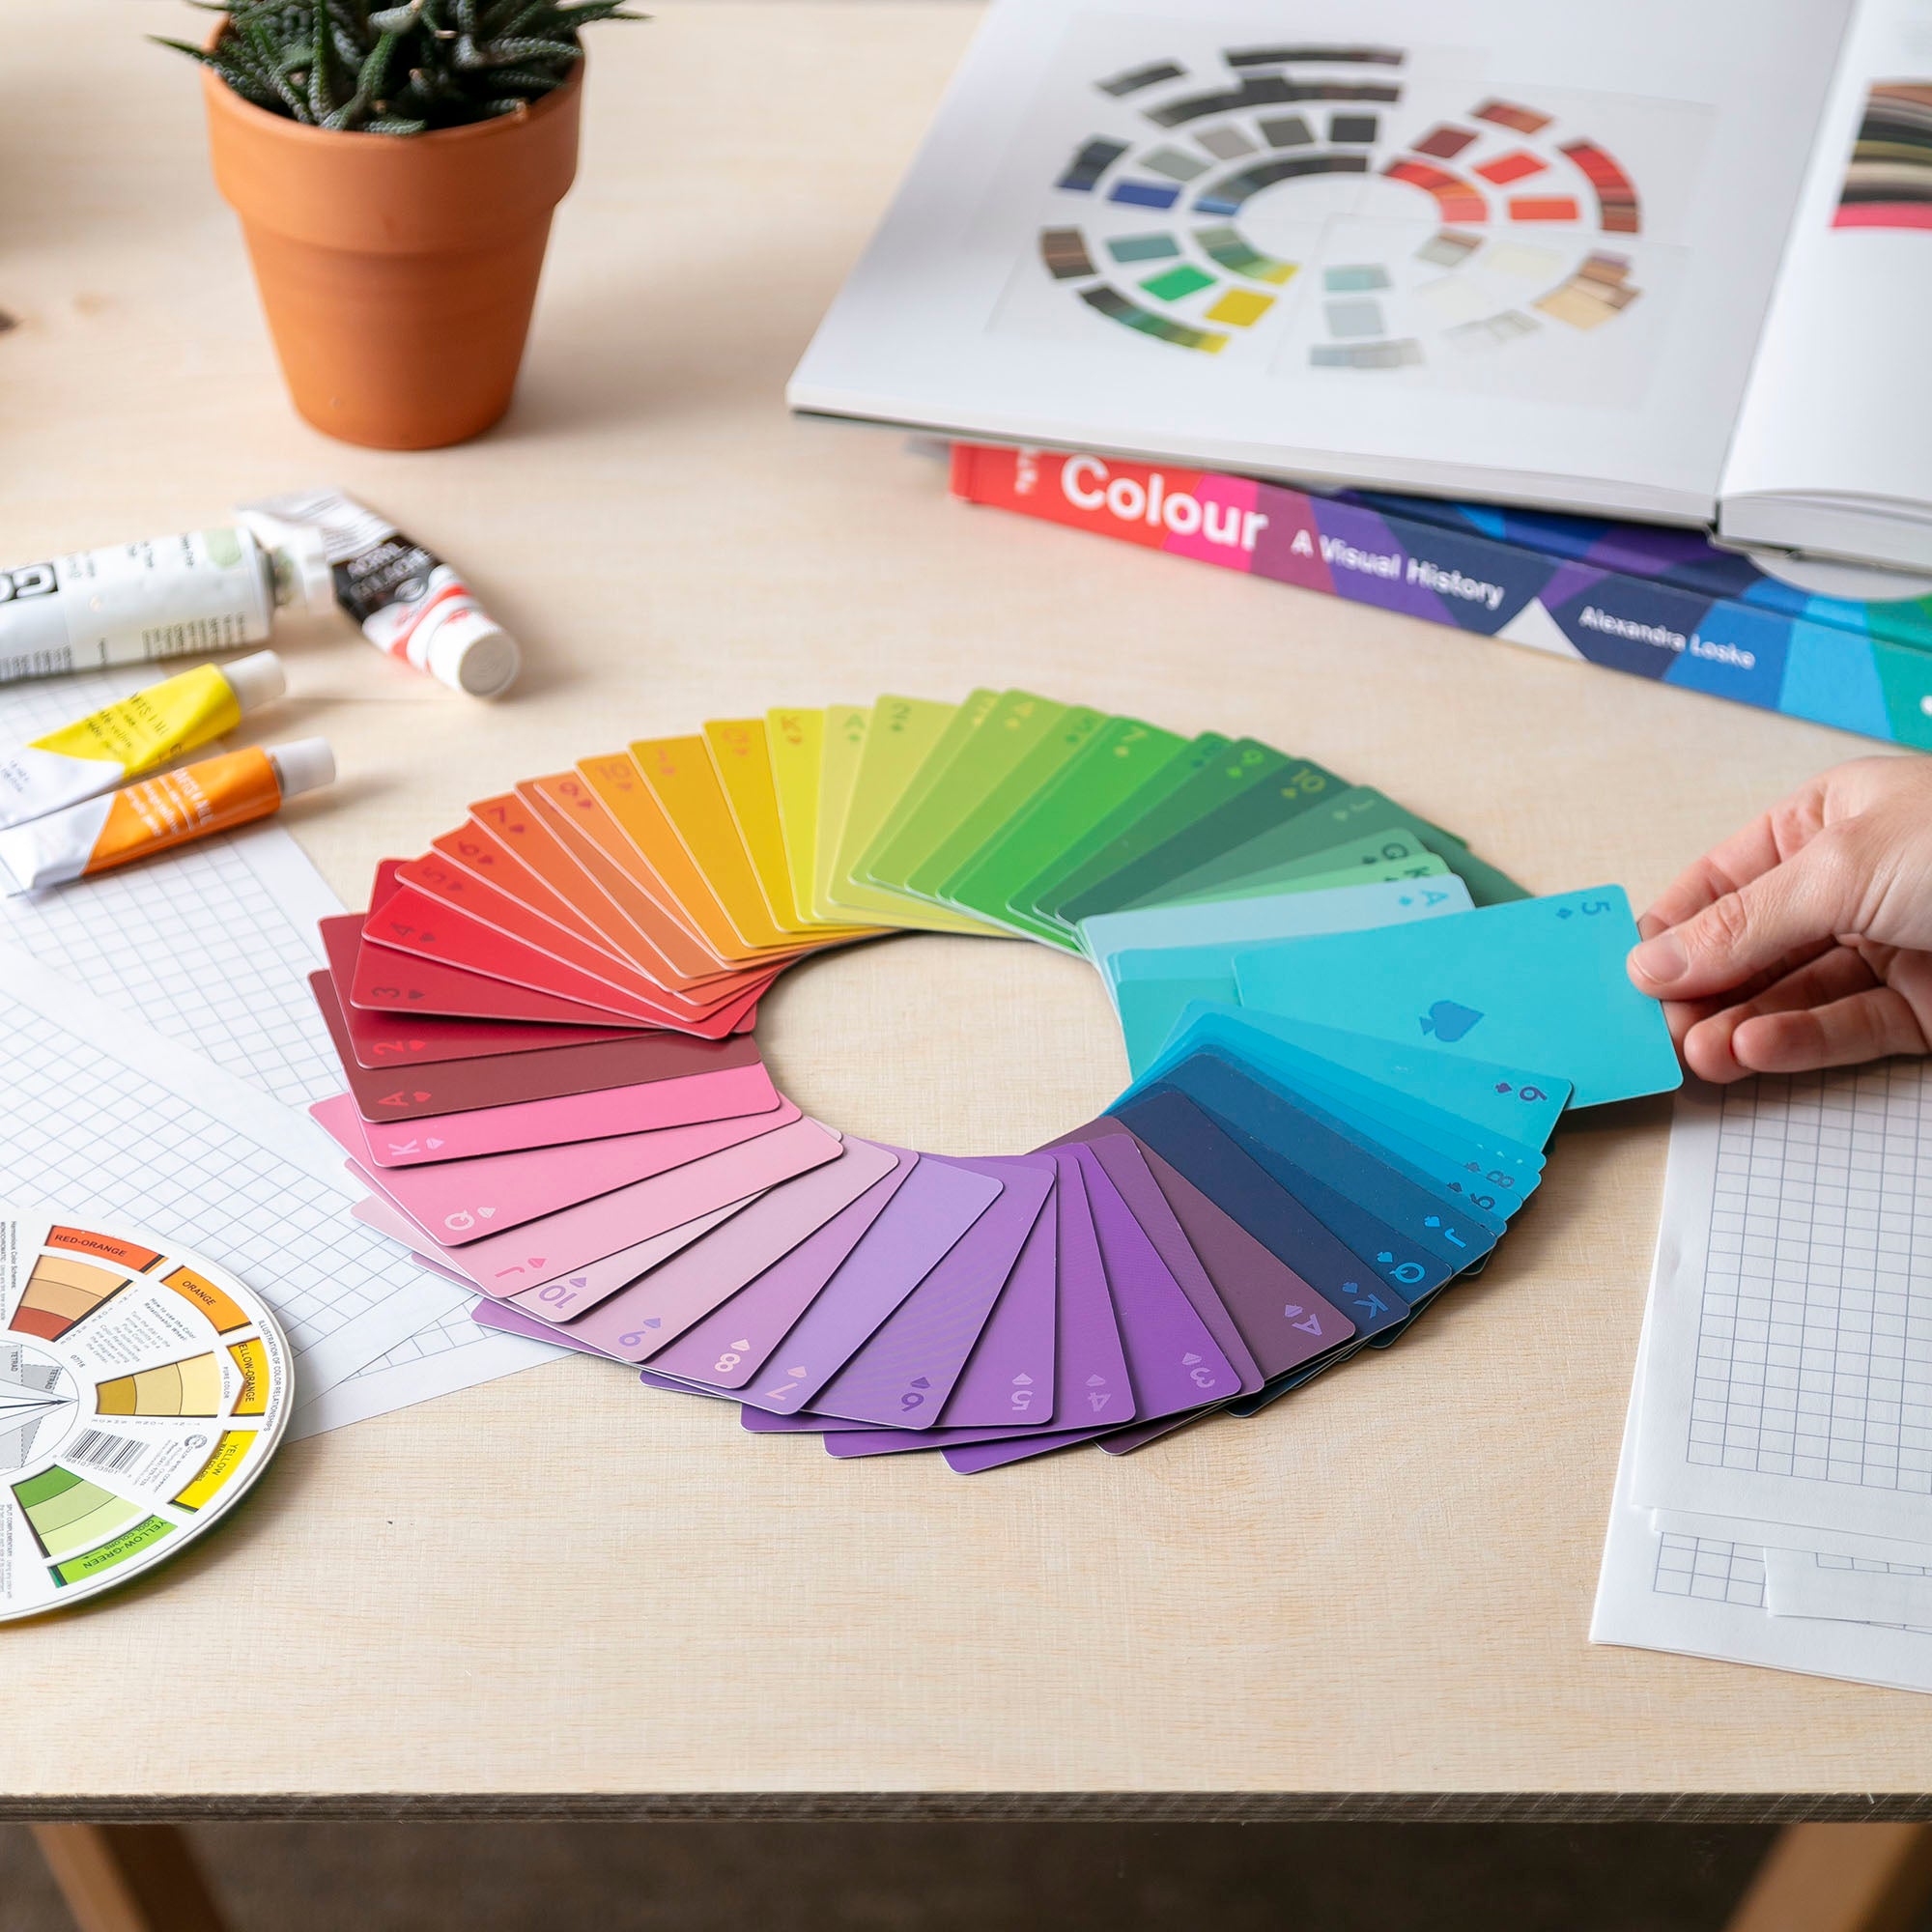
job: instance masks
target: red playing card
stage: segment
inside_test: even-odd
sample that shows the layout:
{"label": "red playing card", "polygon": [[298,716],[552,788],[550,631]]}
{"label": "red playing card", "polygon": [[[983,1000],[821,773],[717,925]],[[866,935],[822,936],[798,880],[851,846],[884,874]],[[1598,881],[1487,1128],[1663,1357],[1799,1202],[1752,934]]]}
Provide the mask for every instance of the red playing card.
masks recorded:
{"label": "red playing card", "polygon": [[629,1027],[595,1027],[449,1017],[439,1014],[410,1013],[398,1016],[355,1006],[348,993],[353,984],[363,921],[361,915],[346,915],[319,922],[330,976],[356,1064],[371,1069],[477,1058],[633,1037],[636,1030]]}
{"label": "red playing card", "polygon": [[530,1100],[554,1098],[762,1064],[758,1045],[748,1036],[732,1036],[713,1042],[671,1032],[635,1033],[616,1040],[396,1068],[369,1069],[355,1060],[330,976],[319,972],[310,976],[311,987],[328,1028],[358,1113],[367,1122],[417,1120]]}
{"label": "red playing card", "polygon": [[[530,1017],[531,1009],[482,990],[492,984],[546,998],[555,1018],[664,1027],[714,1039],[733,1030],[755,1004],[776,974],[760,975],[731,1001],[709,1010],[670,997],[641,1002],[595,977],[566,967],[402,886],[365,919],[352,998],[358,1005],[396,1009],[452,1012],[472,1017]],[[442,982],[433,995],[423,983],[429,967],[462,970],[461,982]]]}

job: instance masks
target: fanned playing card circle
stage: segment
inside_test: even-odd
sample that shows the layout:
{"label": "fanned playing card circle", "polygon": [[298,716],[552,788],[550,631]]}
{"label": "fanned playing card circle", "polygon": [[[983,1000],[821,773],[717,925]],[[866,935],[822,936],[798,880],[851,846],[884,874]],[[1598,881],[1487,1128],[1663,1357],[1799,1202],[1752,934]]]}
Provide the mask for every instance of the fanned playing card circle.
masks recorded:
{"label": "fanned playing card circle", "polygon": [[225,1268],[103,1210],[0,1204],[0,1621],[61,1608],[129,1581],[177,1553],[226,1515],[251,1487],[278,1446],[293,1407],[292,1352],[271,1312],[257,1294]]}

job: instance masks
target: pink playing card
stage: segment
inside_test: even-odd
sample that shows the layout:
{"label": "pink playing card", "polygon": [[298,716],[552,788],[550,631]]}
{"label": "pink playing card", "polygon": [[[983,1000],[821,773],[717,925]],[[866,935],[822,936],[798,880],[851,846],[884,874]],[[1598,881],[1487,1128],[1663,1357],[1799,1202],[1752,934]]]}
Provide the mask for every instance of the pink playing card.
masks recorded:
{"label": "pink playing card", "polygon": [[353,1103],[340,1096],[317,1104],[310,1112],[351,1156],[362,1178],[412,1220],[451,1246],[460,1246],[553,1213],[756,1137],[801,1119],[799,1108],[787,1101],[765,1113],[554,1147],[384,1170],[374,1167],[366,1158],[372,1129],[355,1115]]}
{"label": "pink playing card", "polygon": [[371,1123],[367,1150],[374,1166],[388,1168],[479,1157],[770,1112],[781,1102],[762,1064],[721,1071],[470,1111],[405,1123]]}

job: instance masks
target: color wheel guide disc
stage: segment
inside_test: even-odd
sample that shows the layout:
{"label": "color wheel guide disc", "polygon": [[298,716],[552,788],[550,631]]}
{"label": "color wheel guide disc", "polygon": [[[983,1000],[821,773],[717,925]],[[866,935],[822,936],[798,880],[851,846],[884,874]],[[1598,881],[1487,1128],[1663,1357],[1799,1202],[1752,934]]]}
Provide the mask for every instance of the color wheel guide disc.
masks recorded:
{"label": "color wheel guide disc", "polygon": [[0,1203],[0,1620],[31,1616],[126,1582],[171,1556],[231,1510],[259,1476],[282,1437],[293,1406],[290,1346],[266,1304],[228,1270],[148,1233],[81,1208],[50,1209]]}

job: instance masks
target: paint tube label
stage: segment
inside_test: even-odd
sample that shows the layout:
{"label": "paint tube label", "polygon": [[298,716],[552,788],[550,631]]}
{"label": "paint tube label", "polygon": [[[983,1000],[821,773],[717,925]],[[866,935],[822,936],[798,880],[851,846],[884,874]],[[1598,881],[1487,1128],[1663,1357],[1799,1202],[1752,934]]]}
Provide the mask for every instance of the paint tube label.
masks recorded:
{"label": "paint tube label", "polygon": [[273,764],[266,751],[251,747],[151,779],[0,833],[0,863],[16,892],[61,883],[163,851],[184,842],[272,813],[282,801]]}
{"label": "paint tube label", "polygon": [[235,647],[268,637],[272,611],[272,586],[260,548],[243,531],[219,527],[73,554],[0,572],[0,681]]}
{"label": "paint tube label", "polygon": [[[421,671],[429,670],[431,646],[446,629],[476,628],[481,614],[473,595],[448,565],[435,562],[425,573],[413,574],[392,587],[391,600],[362,615],[362,628],[372,643]],[[426,553],[415,553],[429,563]]]}
{"label": "paint tube label", "polygon": [[120,784],[125,779],[167,763],[184,753],[223,735],[240,722],[242,709],[225,675],[209,664],[151,686],[0,757],[0,828],[16,824],[66,807]]}

